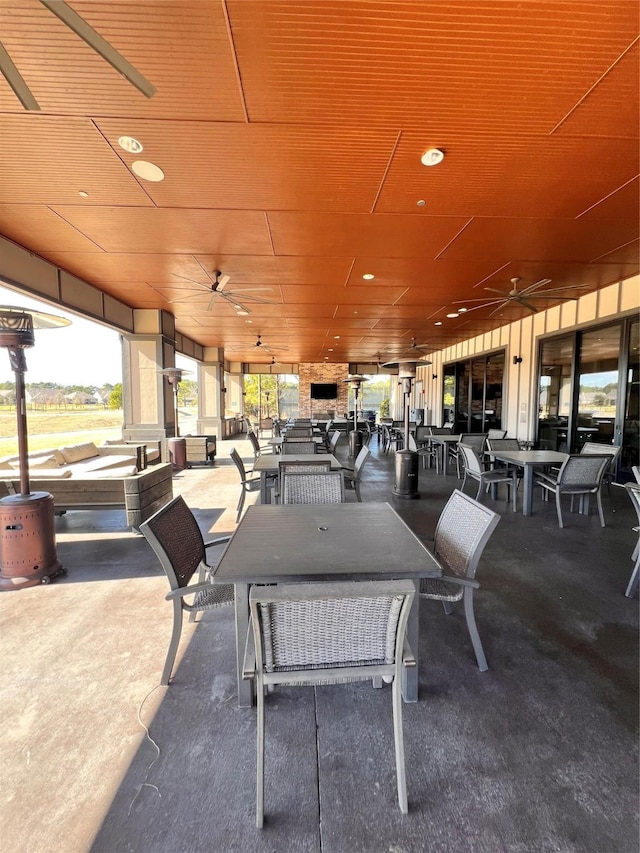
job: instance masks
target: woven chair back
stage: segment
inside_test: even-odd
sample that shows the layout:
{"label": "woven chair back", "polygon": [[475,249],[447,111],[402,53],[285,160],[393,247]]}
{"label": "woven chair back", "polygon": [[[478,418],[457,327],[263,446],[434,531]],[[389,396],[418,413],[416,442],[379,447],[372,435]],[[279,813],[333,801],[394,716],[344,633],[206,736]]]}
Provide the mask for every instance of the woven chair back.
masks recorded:
{"label": "woven chair back", "polygon": [[571,454],[565,461],[560,469],[557,480],[557,484],[560,491],[569,491],[573,490],[584,491],[595,491],[600,488],[605,471],[612,457],[608,454],[597,456],[589,454]]}
{"label": "woven chair back", "polygon": [[256,435],[252,430],[247,431],[247,437],[251,443],[253,451],[257,458],[261,452],[259,442]]}
{"label": "woven chair back", "polygon": [[326,472],[331,470],[331,464],[330,460],[324,461],[300,461],[292,462],[280,461],[279,468],[281,474],[292,473],[311,473]]}
{"label": "woven chair back", "polygon": [[476,433],[461,433],[459,441],[460,444],[464,443],[466,445],[474,448],[479,455],[482,453],[486,442],[487,436],[486,434]]}
{"label": "woven chair back", "polygon": [[285,441],[281,448],[282,453],[286,455],[301,454],[315,454],[317,447],[315,442],[295,441]]}
{"label": "woven chair back", "polygon": [[171,589],[186,587],[205,558],[205,548],[202,534],[195,518],[182,497],[178,496],[171,501],[140,526],[140,530],[154,550],[167,575]]}
{"label": "woven chair back", "polygon": [[487,439],[504,439],[507,434],[507,430],[497,429],[489,429],[487,433]]}
{"label": "woven chair back", "polygon": [[627,482],[625,486],[633,505],[637,515],[639,526],[640,524],[640,485],[633,482]]}
{"label": "woven chair back", "polygon": [[469,472],[471,474],[479,476],[482,472],[482,467],[475,448],[464,443],[460,442],[458,446],[464,458],[464,463],[466,468]]}
{"label": "woven chair back", "polygon": [[451,435],[451,428],[447,427],[428,427],[430,435]]}
{"label": "woven chair back", "polygon": [[299,438],[312,437],[313,432],[311,427],[306,428],[306,427],[301,428],[299,427],[293,427],[286,430],[286,438],[292,438],[297,437]]}
{"label": "woven chair back", "polygon": [[315,504],[338,503],[344,502],[344,481],[342,471],[331,471],[320,473],[288,473],[282,475],[282,504]]}
{"label": "woven chair back", "polygon": [[354,464],[353,474],[354,472],[354,478],[359,479],[362,469],[364,465],[369,457],[371,453],[369,446],[365,444],[359,452]]}
{"label": "woven chair back", "polygon": [[518,440],[514,438],[493,438],[489,437],[487,440],[487,445],[489,450],[502,451],[516,451],[520,450],[520,446]]}
{"label": "woven chair back", "polygon": [[435,533],[434,549],[437,557],[443,563],[447,570],[459,576],[473,578],[481,555],[488,540],[501,518],[493,511],[456,489],[452,494],[440,515]]}
{"label": "woven chair back", "polygon": [[243,482],[247,480],[246,470],[243,461],[235,448],[231,448],[230,455],[238,470],[240,474],[241,479]]}

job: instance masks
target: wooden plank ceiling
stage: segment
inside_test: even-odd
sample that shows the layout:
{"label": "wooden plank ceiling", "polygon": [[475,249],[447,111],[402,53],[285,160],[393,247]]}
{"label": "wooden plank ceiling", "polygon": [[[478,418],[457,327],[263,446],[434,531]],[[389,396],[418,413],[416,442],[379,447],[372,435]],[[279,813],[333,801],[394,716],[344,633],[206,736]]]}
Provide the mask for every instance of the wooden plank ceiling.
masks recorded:
{"label": "wooden plank ceiling", "polygon": [[[487,287],[508,291],[515,276],[523,288],[543,279],[575,297],[638,273],[638,0],[298,0],[107,0],[73,0],[68,5],[154,85],[157,93],[147,99],[38,0],[0,0],[0,33],[4,47],[41,108],[26,111],[7,82],[0,77],[0,231],[11,239],[132,306],[172,310],[179,331],[203,345],[223,346],[232,360],[298,362],[387,360],[417,340],[436,349],[531,313],[516,302],[497,308]],[[215,269],[230,277],[227,289],[251,313],[243,314],[219,296],[209,311],[211,278]],[[164,180],[150,183],[131,170],[136,160],[151,161],[164,171]],[[424,167],[420,156],[432,147],[446,155],[438,166]],[[125,135],[142,143],[143,153],[130,154],[117,143]],[[545,309],[559,300],[536,298],[534,306]],[[259,333],[272,354],[254,348]]]}

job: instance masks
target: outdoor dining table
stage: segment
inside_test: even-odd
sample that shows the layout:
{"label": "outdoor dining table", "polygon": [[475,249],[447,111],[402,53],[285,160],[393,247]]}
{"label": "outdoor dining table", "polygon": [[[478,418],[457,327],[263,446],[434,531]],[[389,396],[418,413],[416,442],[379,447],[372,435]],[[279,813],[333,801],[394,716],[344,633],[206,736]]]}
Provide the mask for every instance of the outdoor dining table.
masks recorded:
{"label": "outdoor dining table", "polygon": [[440,448],[442,463],[439,469],[444,476],[449,473],[449,457],[448,448],[450,444],[457,444],[460,439],[460,435],[431,435],[430,440],[431,444],[441,447]]}
{"label": "outdoor dining table", "polygon": [[[238,702],[241,707],[251,706],[253,699],[253,683],[242,678],[244,650],[249,620],[249,588],[251,584],[334,581],[412,579],[418,593],[420,577],[439,578],[442,571],[427,549],[388,503],[372,503],[293,505],[254,505],[249,507],[229,542],[213,576],[215,583],[234,583]],[[416,702],[418,697],[419,637],[419,597],[417,594],[409,616],[407,635],[417,666],[403,669],[402,695],[406,702]]]}
{"label": "outdoor dining table", "polygon": [[266,454],[259,457],[254,464],[253,471],[260,474],[260,502],[268,505],[271,501],[271,493],[267,486],[267,480],[270,475],[278,474],[279,470],[279,466],[281,462],[291,463],[300,462],[325,462],[329,461],[331,470],[341,470],[343,466],[337,458],[331,454],[321,453],[323,454]]}
{"label": "outdoor dining table", "polygon": [[561,465],[567,457],[566,453],[556,451],[538,450],[503,451],[497,450],[493,451],[485,451],[492,460],[498,460],[524,469],[523,488],[523,514],[527,516],[532,515],[534,476],[534,468],[552,465]]}

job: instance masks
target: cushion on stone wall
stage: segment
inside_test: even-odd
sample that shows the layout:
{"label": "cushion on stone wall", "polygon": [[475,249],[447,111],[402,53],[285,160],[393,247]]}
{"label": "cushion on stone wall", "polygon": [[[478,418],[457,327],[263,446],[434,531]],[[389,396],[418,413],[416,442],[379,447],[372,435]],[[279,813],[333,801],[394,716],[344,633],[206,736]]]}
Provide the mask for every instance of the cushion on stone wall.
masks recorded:
{"label": "cushion on stone wall", "polygon": [[66,464],[70,464],[82,461],[93,457],[98,456],[98,450],[96,445],[92,442],[81,444],[61,448],[61,453]]}
{"label": "cushion on stone wall", "polygon": [[108,455],[90,459],[84,462],[78,464],[74,467],[77,472],[78,476],[82,476],[82,472],[91,474],[97,471],[107,470],[115,468],[119,470],[124,467],[129,468],[134,467],[134,472],[138,471],[135,465],[135,460],[129,455]]}
{"label": "cushion on stone wall", "polygon": [[[30,456],[28,458],[29,469],[51,468],[52,469],[57,467],[59,465],[54,454],[45,454],[44,455]],[[20,466],[19,460],[11,461],[11,466],[17,470],[19,470]]]}
{"label": "cushion on stone wall", "polygon": [[137,474],[137,469],[135,465],[121,465],[114,468],[99,470],[83,473],[79,471],[73,473],[74,479],[85,479],[89,480],[94,479],[123,478]]}

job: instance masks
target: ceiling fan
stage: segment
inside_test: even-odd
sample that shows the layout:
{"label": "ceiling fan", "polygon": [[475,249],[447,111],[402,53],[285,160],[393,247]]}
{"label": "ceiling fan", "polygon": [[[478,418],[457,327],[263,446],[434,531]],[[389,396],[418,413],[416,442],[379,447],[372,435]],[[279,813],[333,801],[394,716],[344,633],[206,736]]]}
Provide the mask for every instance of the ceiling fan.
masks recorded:
{"label": "ceiling fan", "polygon": [[498,294],[500,298],[480,298],[468,300],[462,300],[452,303],[465,305],[471,302],[482,302],[467,310],[471,311],[492,306],[496,306],[488,316],[492,316],[511,303],[516,303],[536,314],[539,309],[528,300],[535,299],[577,300],[579,297],[563,295],[563,291],[572,291],[586,289],[589,285],[576,285],[539,291],[538,288],[550,283],[551,279],[545,278],[519,291],[518,285],[521,280],[518,276],[511,279],[512,288],[509,292],[490,287],[483,288],[488,292]]}
{"label": "ceiling fan", "polygon": [[413,336],[410,346],[404,348],[391,350],[393,356],[406,358],[412,360],[417,360],[422,358],[428,353],[433,351],[436,347],[426,342],[422,344],[417,344],[417,339]]}
{"label": "ceiling fan", "polygon": [[[211,297],[206,310],[211,311],[215,306],[216,302],[221,299],[231,305],[239,316],[248,316],[251,312],[245,303],[264,304],[276,304],[251,294],[244,294],[239,298],[235,295],[239,292],[224,289],[230,280],[230,275],[223,275],[221,271],[215,269],[213,280],[207,271],[205,272],[211,283],[206,285],[184,276],[174,273],[174,276],[190,282],[198,287],[211,293]],[[251,291],[264,290],[272,291],[272,287],[251,288]],[[170,303],[185,302],[189,297],[171,300]]]}

